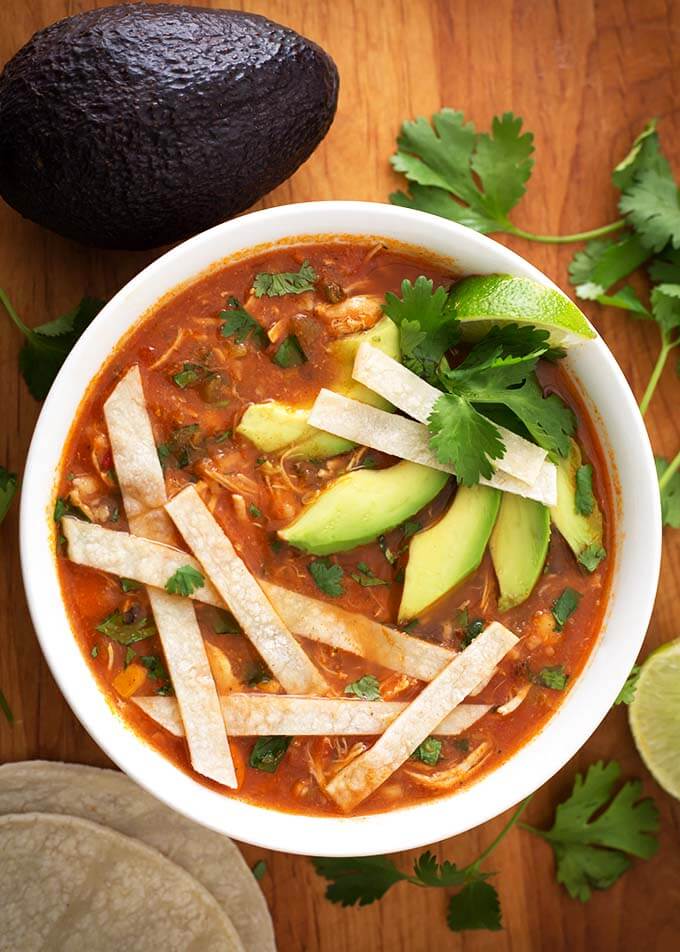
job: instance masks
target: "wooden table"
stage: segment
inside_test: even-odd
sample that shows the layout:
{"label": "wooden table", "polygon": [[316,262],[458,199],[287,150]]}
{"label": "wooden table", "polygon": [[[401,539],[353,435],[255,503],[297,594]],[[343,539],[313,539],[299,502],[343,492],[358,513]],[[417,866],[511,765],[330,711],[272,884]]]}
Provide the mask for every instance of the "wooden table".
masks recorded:
{"label": "wooden table", "polygon": [[[387,162],[401,120],[449,105],[463,109],[468,117],[485,126],[495,112],[513,109],[536,135],[536,170],[516,222],[537,233],[569,233],[603,224],[617,216],[608,174],[650,115],[661,117],[661,138],[671,158],[680,146],[680,4],[671,0],[440,0],[251,0],[245,6],[289,25],[318,41],[334,56],[341,74],[340,107],[331,133],[310,161],[262,204],[321,199],[384,200],[397,182]],[[280,949],[286,952],[454,949],[494,950],[675,949],[680,922],[680,806],[662,792],[645,771],[629,735],[625,709],[614,709],[577,757],[535,796],[527,814],[532,823],[545,824],[578,770],[601,758],[618,758],[626,776],[640,776],[662,810],[661,850],[651,862],[637,862],[616,886],[583,905],[571,900],[555,880],[550,848],[526,833],[514,830],[493,856],[506,930],[499,933],[450,933],[445,923],[446,892],[400,885],[372,908],[346,910],[329,904],[308,859],[243,848],[250,861],[265,856],[268,870],[263,883],[273,913]],[[44,664],[27,612],[17,554],[17,505],[1,527],[0,619],[0,683],[17,718],[12,728],[0,716],[0,761],[41,757],[105,765],[107,760],[72,715]],[[116,253],[85,249],[34,226],[0,203],[0,281],[28,323],[41,323],[71,307],[85,293],[108,297],[155,257],[153,253]],[[20,339],[4,318],[0,323],[0,402],[4,423],[0,429],[0,463],[21,471],[38,410],[15,369]],[[658,348],[656,327],[615,312],[591,312],[639,398]],[[5,0],[0,5],[0,60],[6,61],[34,32],[61,17],[107,3],[87,0]],[[667,530],[660,593],[643,654],[680,634],[677,625],[680,590],[680,533]],[[673,455],[680,444],[679,385],[669,365],[648,417],[655,451]],[[570,250],[515,241],[507,242],[566,288]],[[468,863],[503,825],[502,817],[435,848],[437,855]],[[212,6],[238,6],[234,0],[213,0]],[[398,857],[407,866],[416,854]]]}

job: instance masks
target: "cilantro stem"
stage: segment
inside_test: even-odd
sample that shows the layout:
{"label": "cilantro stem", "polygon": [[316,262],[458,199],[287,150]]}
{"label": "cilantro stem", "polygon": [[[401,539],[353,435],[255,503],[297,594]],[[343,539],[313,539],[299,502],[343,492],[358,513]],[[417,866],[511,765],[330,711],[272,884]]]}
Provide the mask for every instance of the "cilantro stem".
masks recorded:
{"label": "cilantro stem", "polygon": [[680,450],[670,463],[659,480],[659,489],[662,491],[680,467]]}
{"label": "cilantro stem", "polygon": [[659,381],[669,355],[673,348],[680,343],[680,338],[672,340],[666,332],[662,330],[662,345],[656,362],[643,396],[639,405],[643,418],[646,413]]}
{"label": "cilantro stem", "polygon": [[481,864],[491,853],[515,824],[532,798],[533,794],[529,794],[518,806],[510,819],[490,845],[486,847],[471,867],[477,869]]}
{"label": "cilantro stem", "polygon": [[9,298],[4,290],[0,287],[0,302],[4,307],[10,317],[20,331],[26,336],[30,336],[30,330],[23,322],[15,310]]}
{"label": "cilantro stem", "polygon": [[516,236],[537,242],[549,244],[564,244],[576,242],[587,241],[620,230],[625,224],[624,218],[592,230],[565,235],[540,235],[523,230],[513,225],[507,228],[508,232]]}

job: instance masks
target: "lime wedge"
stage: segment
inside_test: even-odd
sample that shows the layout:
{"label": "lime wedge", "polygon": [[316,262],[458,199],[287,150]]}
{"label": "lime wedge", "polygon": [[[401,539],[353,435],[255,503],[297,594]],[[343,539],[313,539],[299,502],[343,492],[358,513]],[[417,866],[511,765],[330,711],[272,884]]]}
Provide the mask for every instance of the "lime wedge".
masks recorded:
{"label": "lime wedge", "polygon": [[527,278],[498,274],[465,278],[453,287],[451,296],[456,316],[463,324],[463,337],[472,341],[479,339],[493,324],[516,323],[528,323],[550,331],[550,341],[552,345],[569,346],[585,339],[595,338],[596,334],[585,317],[575,304],[560,292]]}
{"label": "lime wedge", "polygon": [[663,646],[652,653],[645,661],[641,670],[634,698],[629,708],[629,720],[634,739],[641,757],[659,785],[674,797],[680,799],[680,638]]}

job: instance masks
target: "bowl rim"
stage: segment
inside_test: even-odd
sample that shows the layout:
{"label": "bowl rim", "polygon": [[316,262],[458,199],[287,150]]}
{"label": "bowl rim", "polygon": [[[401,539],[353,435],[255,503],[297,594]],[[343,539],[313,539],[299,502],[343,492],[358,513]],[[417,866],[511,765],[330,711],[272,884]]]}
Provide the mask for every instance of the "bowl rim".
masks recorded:
{"label": "bowl rim", "polygon": [[[123,771],[166,805],[209,828],[257,846],[299,854],[336,856],[371,855],[418,847],[443,840],[480,825],[515,805],[551,778],[587,740],[609,710],[640,649],[652,611],[660,569],[661,547],[660,496],[649,438],[630,387],[600,335],[570,352],[571,376],[587,376],[597,393],[581,391],[601,421],[592,420],[608,450],[608,463],[621,497],[636,501],[620,508],[614,571],[603,628],[581,673],[546,725],[494,770],[454,794],[382,813],[343,817],[324,817],[288,813],[225,796],[194,781],[130,729],[100,689],[72,633],[61,595],[49,526],[56,474],[64,436],[69,433],[74,413],[114,346],[144,316],[150,305],[140,309],[139,300],[160,300],[224,259],[262,244],[301,240],[318,235],[372,235],[458,259],[464,270],[515,273],[557,288],[551,280],[522,257],[493,240],[456,223],[410,209],[370,202],[331,201],[292,204],[253,212],[200,233],[162,255],[136,275],[105,306],[81,337],[59,372],[39,416],[27,457],[20,506],[20,556],[29,610],[44,657],[68,705],[94,740]],[[611,430],[627,449],[613,457]],[[188,263],[195,258],[208,262],[192,270]],[[626,604],[626,625],[616,599]],[[458,249],[439,253],[433,246]],[[219,245],[234,245],[226,255]],[[240,239],[255,231],[261,237]],[[607,422],[600,418],[604,402]],[[561,743],[553,743],[560,729]],[[187,277],[177,280],[184,267]]]}

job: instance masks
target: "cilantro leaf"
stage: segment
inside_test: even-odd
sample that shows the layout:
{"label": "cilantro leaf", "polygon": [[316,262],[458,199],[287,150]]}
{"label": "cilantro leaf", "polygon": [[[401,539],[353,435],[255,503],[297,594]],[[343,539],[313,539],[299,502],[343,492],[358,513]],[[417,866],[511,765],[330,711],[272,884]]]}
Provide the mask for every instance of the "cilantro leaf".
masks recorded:
{"label": "cilantro leaf", "polygon": [[429,445],[441,463],[453,466],[462,485],[473,485],[479,481],[480,475],[489,478],[493,475],[494,469],[492,461],[503,456],[505,447],[497,427],[475,409],[467,399],[455,394],[443,394],[437,401],[428,420],[428,426],[431,436]]}
{"label": "cilantro leaf", "polygon": [[189,596],[205,585],[205,579],[203,574],[190,564],[188,564],[179,568],[165,583],[165,589],[168,593],[185,597]]}
{"label": "cilantro leaf", "polygon": [[374,675],[365,675],[356,681],[347,685],[344,689],[345,694],[352,694],[366,701],[372,701],[381,700],[380,685],[377,679]]}
{"label": "cilantro leaf", "polygon": [[265,736],[258,739],[252,749],[249,760],[250,766],[263,772],[274,773],[282,760],[293,738],[286,736]]}
{"label": "cilantro leaf", "polygon": [[434,288],[432,280],[420,275],[414,283],[404,279],[401,286],[401,298],[391,292],[386,293],[383,311],[400,327],[400,343],[403,362],[411,370],[431,382],[436,382],[437,369],[446,351],[455,345],[459,338],[459,323],[455,316],[449,293],[444,287]]}
{"label": "cilantro leaf", "polygon": [[571,616],[577,608],[581,598],[581,594],[572,588],[567,587],[554,602],[552,608],[552,612],[555,622],[556,631],[562,631],[566,622]]}
{"label": "cilantro leaf", "polygon": [[253,282],[253,290],[256,297],[268,296],[272,297],[290,294],[298,294],[308,291],[314,290],[314,284],[317,279],[317,274],[309,262],[305,260],[298,272],[287,272],[273,273],[265,272],[257,274]]}
{"label": "cilantro leaf", "polygon": [[632,702],[634,698],[641,669],[641,665],[634,665],[629,674],[613,705],[618,705],[623,704],[628,705]]}
{"label": "cilantro leaf", "polygon": [[485,628],[485,622],[483,618],[478,618],[464,624],[464,634],[461,640],[461,648],[468,647],[472,642]]}
{"label": "cilantro leaf", "polygon": [[613,171],[612,176],[612,182],[620,190],[626,189],[634,180],[636,174],[644,170],[664,167],[665,160],[661,154],[656,126],[656,119],[651,119],[641,133],[636,137],[629,152]]}
{"label": "cilantro leaf", "polygon": [[575,474],[575,507],[577,512],[586,516],[592,513],[595,505],[595,501],[592,488],[592,482],[593,472],[592,465],[585,464],[578,467]]}
{"label": "cilantro leaf", "polygon": [[594,572],[600,563],[606,556],[606,552],[604,548],[595,543],[593,543],[581,551],[576,560],[590,572]]}
{"label": "cilantro leaf", "polygon": [[253,866],[251,870],[253,875],[257,881],[261,881],[266,874],[267,868],[265,860],[259,859]]}
{"label": "cilantro leaf", "polygon": [[273,362],[279,366],[286,369],[292,367],[299,366],[307,362],[308,359],[301,346],[296,336],[291,334],[284,339],[277,349],[272,358]]}
{"label": "cilantro leaf", "polygon": [[456,932],[474,929],[484,929],[492,931],[498,931],[502,929],[500,904],[497,891],[491,884],[483,881],[479,880],[468,883],[460,892],[450,898],[447,915],[447,922],[451,930]]}
{"label": "cilantro leaf", "polygon": [[587,902],[593,889],[605,889],[612,885],[630,866],[629,856],[648,859],[657,851],[658,810],[650,798],[640,799],[642,788],[640,781],[627,781],[613,797],[614,785],[620,776],[620,768],[617,762],[597,762],[590,767],[585,776],[577,774],[570,797],[557,807],[553,825],[550,830],[527,829],[549,842],[555,854],[558,881],[563,884],[572,897]]}
{"label": "cilantro leaf", "polygon": [[547,666],[531,676],[531,680],[536,684],[554,690],[564,690],[567,684],[569,676],[565,673],[563,665]]}
{"label": "cilantro leaf", "polygon": [[404,123],[397,141],[398,149],[391,161],[395,170],[404,174],[410,182],[410,194],[395,193],[390,196],[392,203],[436,213],[482,232],[515,230],[507,216],[522,196],[532,169],[533,137],[531,133],[521,133],[522,120],[510,113],[494,117],[490,133],[477,134],[473,123],[466,123],[462,113],[449,109],[443,109],[432,117],[432,125],[423,117]]}
{"label": "cilantro leaf", "polygon": [[674,331],[680,327],[680,284],[663,283],[654,287],[651,293],[652,313],[654,318],[660,326],[662,333],[670,337]]}
{"label": "cilantro leaf", "polygon": [[363,587],[389,586],[390,583],[386,580],[379,577],[375,574],[365,562],[359,562],[356,568],[356,572],[351,573],[351,578]]}
{"label": "cilantro leaf", "polygon": [[680,248],[680,196],[670,168],[666,163],[664,168],[647,170],[637,174],[623,193],[619,202],[620,211],[626,215],[644,244],[653,251],[660,252],[669,242],[675,250]]}
{"label": "cilantro leaf", "polygon": [[657,283],[667,283],[680,284],[680,250],[674,250],[668,247],[660,255],[653,258],[648,270],[650,278]]}
{"label": "cilantro leaf", "polygon": [[169,679],[169,675],[165,668],[161,657],[157,655],[151,655],[149,656],[143,656],[139,659],[144,667],[148,670],[150,677],[155,680],[165,681]]}
{"label": "cilantro leaf", "polygon": [[9,509],[16,491],[18,479],[16,474],[10,472],[2,466],[0,466],[0,523],[2,523]]}
{"label": "cilantro leaf", "polygon": [[14,715],[10,706],[2,690],[0,688],[0,710],[4,715],[9,725],[12,726],[14,723]]}
{"label": "cilantro leaf", "polygon": [[344,594],[344,588],[341,581],[344,575],[342,567],[336,563],[331,563],[328,558],[318,558],[309,563],[308,569],[317,587],[326,594],[332,597],[338,597]]}
{"label": "cilantro leaf", "polygon": [[186,468],[193,461],[198,445],[200,434],[200,428],[199,423],[185,425],[178,428],[171,433],[167,441],[158,445],[157,450],[162,467],[165,468],[170,460],[174,459],[180,469]]}
{"label": "cilantro leaf", "polygon": [[71,311],[49,322],[33,328],[27,327],[17,314],[5,292],[0,288],[0,301],[16,326],[26,338],[19,354],[19,368],[31,394],[37,400],[44,400],[59,370],[78,339],[104,305],[104,301],[86,297]]}
{"label": "cilantro leaf", "polygon": [[128,646],[151,637],[157,633],[154,624],[147,617],[136,618],[134,611],[123,612],[115,611],[108,615],[95,627],[96,631],[124,646]]}
{"label": "cilantro leaf", "polygon": [[569,275],[578,297],[588,300],[596,300],[606,304],[601,299],[612,286],[633,272],[650,257],[650,250],[643,245],[638,236],[631,232],[626,232],[623,237],[616,239],[594,239],[587,243],[586,247],[574,255],[569,267]]}
{"label": "cilantro leaf", "polygon": [[467,881],[471,875],[485,877],[485,874],[479,874],[473,869],[474,863],[470,867],[460,868],[454,863],[447,861],[438,864],[434,855],[428,850],[415,861],[413,873],[414,877],[425,885],[433,887],[451,887],[461,885]]}
{"label": "cilantro leaf", "polygon": [[418,746],[412,755],[413,758],[419,760],[429,766],[435,766],[441,757],[442,742],[436,738],[432,737],[428,737]]}
{"label": "cilantro leaf", "polygon": [[344,907],[356,905],[365,906],[381,898],[397,882],[410,880],[409,876],[398,869],[392,860],[384,856],[336,858],[313,858],[312,861],[317,874],[330,881],[325,893],[326,898],[332,902],[339,903]]}
{"label": "cilantro leaf", "polygon": [[88,522],[92,520],[77,506],[73,505],[68,498],[58,497],[55,503],[53,514],[54,523],[59,523],[64,516],[71,515]]}
{"label": "cilantro leaf", "polygon": [[[661,494],[662,525],[680,529],[680,469],[676,469],[672,476],[660,486]],[[661,481],[669,465],[668,461],[660,457],[656,457],[656,464],[657,475]]]}
{"label": "cilantro leaf", "polygon": [[227,309],[221,311],[219,316],[223,321],[220,331],[222,337],[234,337],[236,343],[243,343],[248,340],[260,347],[267,346],[268,338],[264,329],[241,305],[235,297],[229,297]]}

